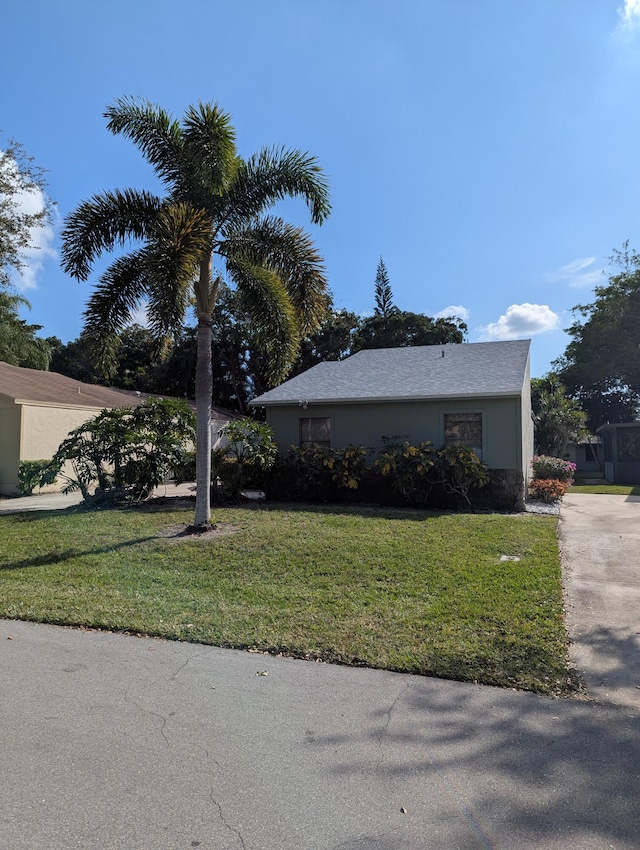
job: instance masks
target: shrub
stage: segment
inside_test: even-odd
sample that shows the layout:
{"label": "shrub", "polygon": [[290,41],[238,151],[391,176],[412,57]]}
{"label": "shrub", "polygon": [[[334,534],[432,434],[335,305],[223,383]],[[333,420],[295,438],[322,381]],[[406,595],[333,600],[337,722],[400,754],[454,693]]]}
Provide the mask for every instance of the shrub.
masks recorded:
{"label": "shrub", "polygon": [[301,447],[292,445],[286,458],[277,462],[270,474],[268,482],[269,495],[275,498],[296,499],[302,498],[317,501],[341,500],[352,496],[359,488],[367,472],[366,460],[367,448],[352,443],[343,449],[334,449],[316,444]]}
{"label": "shrub", "polygon": [[[66,481],[64,492],[81,491],[85,502],[93,501],[93,488],[101,500],[120,498],[139,500],[146,498],[186,456],[186,443],[195,439],[195,417],[185,403],[177,400],[150,398],[134,409],[127,408],[106,410],[70,433],[60,446],[52,462],[60,469],[59,477]],[[69,464],[71,471],[65,471],[65,464]]]}
{"label": "shrub", "polygon": [[535,480],[536,479],[564,481],[572,481],[576,468],[575,464],[560,458],[545,455],[537,456],[532,459],[532,467]]}
{"label": "shrub", "polygon": [[383,477],[389,479],[391,490],[404,503],[414,505],[425,505],[435,482],[434,470],[436,459],[436,452],[430,441],[425,441],[413,447],[407,440],[400,442],[398,437],[382,437],[383,449],[378,455],[375,465]]}
{"label": "shrub", "polygon": [[461,496],[467,504],[471,506],[469,495],[471,490],[484,487],[489,482],[489,474],[487,466],[481,461],[472,449],[464,445],[444,447],[437,452],[436,469],[439,481],[446,493]]}
{"label": "shrub", "polygon": [[437,451],[428,440],[414,446],[399,437],[383,438],[383,450],[379,452],[372,469],[366,466],[367,447],[352,445],[340,450],[318,445],[301,447],[291,446],[288,457],[277,463],[269,477],[269,495],[274,498],[307,499],[318,501],[338,500],[354,496],[363,484],[366,496],[377,501],[397,503],[421,507],[457,504],[462,500],[471,506],[470,491],[487,485],[489,478],[488,469],[471,449],[465,446],[446,447]]}
{"label": "shrub", "polygon": [[222,485],[224,498],[235,500],[239,498],[242,490],[249,486],[260,487],[264,485],[266,472],[272,468],[276,461],[278,449],[273,439],[273,432],[269,425],[248,417],[230,422],[220,430],[220,436],[227,440],[227,444],[212,451],[212,485],[217,485],[218,479]]}
{"label": "shrub", "polygon": [[531,496],[546,503],[553,503],[560,501],[569,488],[569,482],[563,481],[556,479],[536,479],[530,483],[529,488]]}
{"label": "shrub", "polygon": [[327,458],[323,459],[323,464],[329,469],[331,482],[340,490],[357,490],[366,472],[366,461],[367,449],[355,444],[351,444],[341,450],[331,449]]}
{"label": "shrub", "polygon": [[41,459],[37,460],[21,461],[19,465],[18,477],[19,481],[18,486],[19,493],[24,496],[32,495],[34,489],[53,484],[56,479],[60,468],[50,459]]}

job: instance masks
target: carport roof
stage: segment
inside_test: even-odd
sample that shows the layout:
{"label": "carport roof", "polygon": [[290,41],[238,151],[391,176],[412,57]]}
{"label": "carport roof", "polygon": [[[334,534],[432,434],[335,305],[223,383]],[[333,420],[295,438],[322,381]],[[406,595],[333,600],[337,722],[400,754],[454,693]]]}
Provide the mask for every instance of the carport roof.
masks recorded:
{"label": "carport roof", "polygon": [[[0,360],[0,396],[5,396],[17,404],[37,404],[50,406],[92,408],[101,409],[123,407],[134,407],[151,396],[148,394],[84,383],[58,373],[13,366]],[[212,420],[227,420],[239,417],[236,413],[212,405]],[[188,402],[193,409],[194,403]]]}
{"label": "carport roof", "polygon": [[9,398],[18,404],[36,403],[62,406],[108,408],[129,406],[133,407],[140,403],[142,397],[133,392],[84,383],[57,373],[14,366],[0,361],[0,394]]}

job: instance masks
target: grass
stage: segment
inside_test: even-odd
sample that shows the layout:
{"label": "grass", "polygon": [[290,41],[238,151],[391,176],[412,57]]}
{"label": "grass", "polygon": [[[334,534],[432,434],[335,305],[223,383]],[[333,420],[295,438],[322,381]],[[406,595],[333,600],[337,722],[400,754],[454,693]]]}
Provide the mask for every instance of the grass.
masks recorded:
{"label": "grass", "polygon": [[603,480],[602,482],[587,484],[577,480],[571,487],[569,493],[580,493],[610,495],[625,495],[640,496],[640,485],[619,485],[611,484]]}
{"label": "grass", "polygon": [[[0,516],[0,617],[128,631],[228,647],[244,648],[558,694],[570,693],[555,518],[540,515],[442,514],[390,509],[264,505],[217,509],[216,518],[231,532],[206,539],[179,541],[160,536],[168,527],[192,521],[192,511],[160,507],[86,513],[73,511]],[[518,556],[519,561],[500,561],[500,555]]]}

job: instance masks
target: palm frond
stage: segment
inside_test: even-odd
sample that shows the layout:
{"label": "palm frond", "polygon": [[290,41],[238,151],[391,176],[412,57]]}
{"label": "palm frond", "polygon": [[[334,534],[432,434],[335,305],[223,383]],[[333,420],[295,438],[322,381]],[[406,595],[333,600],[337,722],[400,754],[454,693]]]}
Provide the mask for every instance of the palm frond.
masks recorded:
{"label": "palm frond", "polygon": [[294,226],[277,217],[269,216],[240,227],[229,229],[227,239],[218,246],[218,252],[229,259],[239,255],[254,265],[264,266],[274,271],[283,282],[296,313],[301,332],[307,334],[316,328],[325,316],[330,303],[329,289],[322,258],[309,235],[303,229]]}
{"label": "palm frond", "polygon": [[117,244],[124,244],[128,238],[144,239],[160,208],[161,201],[150,192],[127,189],[106,192],[94,195],[91,199],[80,204],[78,208],[67,217],[62,233],[62,267],[65,272],[79,280],[88,280],[94,260],[103,252],[112,250]]}
{"label": "palm frond", "polygon": [[119,332],[125,325],[145,294],[147,287],[147,249],[141,249],[119,258],[113,262],[101,277],[89,301],[84,314],[84,334],[88,342],[93,362],[97,369],[107,377],[111,375],[117,363],[117,354],[119,346]]}
{"label": "palm frond", "polygon": [[148,318],[152,329],[156,335],[163,335],[176,330],[182,323],[193,292],[193,285],[198,275],[201,263],[207,259],[211,251],[211,223],[204,211],[195,209],[186,204],[179,203],[165,206],[157,217],[151,238],[149,239],[146,265],[149,300]]}
{"label": "palm frond", "polygon": [[331,212],[328,180],[314,156],[296,150],[278,147],[263,149],[241,165],[229,191],[223,217],[232,222],[259,216],[274,204],[287,197],[298,197],[304,200],[310,210],[312,222],[320,225]]}
{"label": "palm frond", "polygon": [[129,97],[116,100],[114,104],[106,109],[104,115],[108,120],[107,127],[112,133],[122,135],[132,140],[165,184],[173,186],[180,179],[183,143],[181,125],[163,109],[147,100]]}
{"label": "palm frond", "polygon": [[276,273],[267,268],[252,264],[245,259],[235,258],[227,261],[227,269],[236,286],[236,292],[241,308],[251,319],[255,326],[258,348],[264,352],[268,360],[267,376],[270,381],[275,383],[283,378],[296,357],[299,343],[299,331],[294,309],[285,287]]}
{"label": "palm frond", "polygon": [[190,106],[185,113],[182,131],[185,149],[185,166],[184,179],[189,185],[191,191],[202,192],[203,188],[209,196],[220,197],[226,192],[234,176],[240,161],[237,154],[235,130],[232,125],[230,115],[224,112],[215,104],[207,104],[199,103],[197,107]]}

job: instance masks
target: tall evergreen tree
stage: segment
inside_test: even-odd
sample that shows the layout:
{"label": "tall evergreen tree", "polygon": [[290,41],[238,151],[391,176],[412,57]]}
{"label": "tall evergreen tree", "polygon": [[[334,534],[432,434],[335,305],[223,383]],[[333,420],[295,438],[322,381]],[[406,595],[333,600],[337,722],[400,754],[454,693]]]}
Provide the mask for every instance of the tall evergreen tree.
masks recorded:
{"label": "tall evergreen tree", "polygon": [[374,315],[387,318],[394,313],[396,309],[393,303],[393,295],[386,266],[381,256],[377,268],[375,283],[375,306]]}

